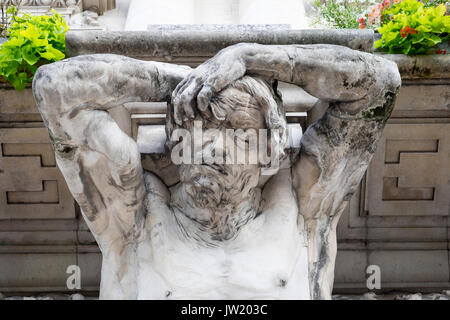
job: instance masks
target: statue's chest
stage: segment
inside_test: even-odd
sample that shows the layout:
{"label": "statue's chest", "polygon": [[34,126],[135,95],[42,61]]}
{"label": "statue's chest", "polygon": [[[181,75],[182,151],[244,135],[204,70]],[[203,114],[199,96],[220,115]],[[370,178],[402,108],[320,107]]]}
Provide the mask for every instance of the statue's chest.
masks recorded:
{"label": "statue's chest", "polygon": [[138,299],[246,299],[309,298],[309,289],[307,271],[307,254],[302,237],[296,226],[296,219],[281,216],[268,222],[269,211],[267,217],[261,216],[242,230],[236,239],[215,247],[208,247],[191,240],[187,241],[174,225],[173,221],[163,220],[153,225],[149,233],[149,239],[142,243],[138,251]]}

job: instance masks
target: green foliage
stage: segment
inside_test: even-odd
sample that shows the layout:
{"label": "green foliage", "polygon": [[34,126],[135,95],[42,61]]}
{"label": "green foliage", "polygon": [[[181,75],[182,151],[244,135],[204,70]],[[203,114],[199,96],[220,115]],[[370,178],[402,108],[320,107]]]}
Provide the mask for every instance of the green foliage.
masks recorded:
{"label": "green foliage", "polygon": [[383,37],[375,43],[375,47],[384,49],[391,53],[400,53],[412,55],[417,54],[424,54],[431,48],[444,41],[449,40],[450,26],[450,16],[446,16],[446,7],[443,3],[435,7],[432,5],[426,6],[422,3],[416,0],[403,0],[403,1],[382,12],[389,17],[389,21],[384,23],[378,30]]}
{"label": "green foliage", "polygon": [[362,15],[372,3],[372,1],[366,0],[327,0],[322,4],[320,0],[315,0],[314,4],[319,14],[318,18],[313,24],[325,24],[333,28],[342,29],[358,29],[359,27],[358,17]]}
{"label": "green foliage", "polygon": [[0,3],[0,10],[1,14],[0,19],[0,37],[6,37],[7,35],[7,30],[11,21],[16,13],[16,11],[13,11],[13,14],[9,14],[7,11],[10,6],[2,3]]}
{"label": "green foliage", "polygon": [[0,79],[10,82],[17,90],[23,90],[27,84],[32,82],[33,77],[38,67],[44,64],[60,60],[65,57],[65,34],[68,28],[63,17],[54,11],[52,16],[33,16],[25,14],[19,15],[15,15],[16,11],[15,7],[10,7],[7,12],[13,16],[13,20],[8,30],[8,40],[0,47]]}
{"label": "green foliage", "polygon": [[423,5],[426,7],[436,7],[441,4],[448,5],[448,0],[422,0],[420,1],[425,4]]}

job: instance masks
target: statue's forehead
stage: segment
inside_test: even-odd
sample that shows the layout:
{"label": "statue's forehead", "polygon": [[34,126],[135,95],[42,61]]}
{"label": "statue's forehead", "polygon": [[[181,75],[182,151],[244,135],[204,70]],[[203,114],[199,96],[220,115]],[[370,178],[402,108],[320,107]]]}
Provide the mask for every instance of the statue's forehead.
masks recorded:
{"label": "statue's forehead", "polygon": [[219,120],[215,119],[212,121],[204,121],[204,127],[210,129],[218,128],[225,129],[257,129],[266,129],[265,117],[262,110],[251,107],[236,106],[232,112],[226,116],[225,120]]}
{"label": "statue's forehead", "polygon": [[238,108],[227,117],[227,122],[228,120],[230,126],[234,128],[240,128],[244,129],[247,128],[262,129],[266,128],[264,116],[262,110],[258,110],[254,108]]}

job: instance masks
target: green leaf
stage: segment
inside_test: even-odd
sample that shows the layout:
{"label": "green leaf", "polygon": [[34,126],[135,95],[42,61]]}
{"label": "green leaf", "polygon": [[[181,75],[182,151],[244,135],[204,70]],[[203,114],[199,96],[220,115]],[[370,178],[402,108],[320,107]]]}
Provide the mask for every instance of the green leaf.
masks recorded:
{"label": "green leaf", "polygon": [[425,38],[425,37],[424,33],[421,33],[421,32],[412,40],[412,44],[414,44],[422,42]]}
{"label": "green leaf", "polygon": [[438,36],[434,34],[428,34],[424,36],[425,38],[426,39],[432,42],[434,46],[435,45],[436,45],[442,42],[442,39]]}
{"label": "green leaf", "polygon": [[23,58],[29,65],[33,65],[39,60],[39,56],[36,55],[36,53],[35,48],[31,47],[32,46],[27,46],[22,49],[22,54]]}
{"label": "green leaf", "polygon": [[380,39],[374,42],[375,49],[376,48],[378,48],[383,46],[383,41],[384,40]]}
{"label": "green leaf", "polygon": [[20,47],[27,42],[26,41],[26,40],[22,38],[16,39],[18,38],[10,38],[5,42],[3,43],[2,47],[7,48],[16,47]]}
{"label": "green leaf", "polygon": [[46,51],[41,53],[40,54],[41,57],[50,61],[56,61],[64,59],[65,55],[60,51],[50,46],[45,47]]}
{"label": "green leaf", "polygon": [[[53,16],[32,16],[28,14],[15,15],[13,21],[8,29],[9,39],[4,43],[0,49],[0,77],[11,83],[17,90],[23,90],[27,84],[31,82],[38,66],[49,62],[61,60],[65,57],[65,34],[68,29],[64,19],[61,15],[54,12]],[[15,10],[11,9],[11,14]]]}
{"label": "green leaf", "polygon": [[17,12],[17,8],[16,10],[15,6],[10,6],[7,10],[6,12],[11,15],[15,15]]}
{"label": "green leaf", "polygon": [[408,54],[410,52],[411,46],[411,42],[408,42],[404,44],[402,51],[403,54]]}
{"label": "green leaf", "polygon": [[23,60],[22,54],[21,53],[21,49],[16,47],[16,48],[11,47],[10,49],[5,48],[5,55],[3,59],[4,61],[9,62],[17,62],[21,63]]}
{"label": "green leaf", "polygon": [[381,47],[392,53],[415,54],[422,54],[427,52],[431,48],[444,41],[450,31],[450,16],[445,16],[446,8],[444,5],[437,5],[435,1],[431,1],[425,6],[420,2],[416,0],[402,0],[384,12],[390,14],[391,21],[385,20],[379,30],[382,35],[383,42],[377,42],[376,47]]}
{"label": "green leaf", "polygon": [[19,63],[15,62],[8,62],[10,63],[1,64],[0,69],[0,75],[1,73],[4,77],[8,77],[13,75],[17,73],[19,69],[20,66]]}
{"label": "green leaf", "polygon": [[417,30],[415,31],[422,32],[429,32],[431,31],[431,27],[430,29],[429,27],[424,25],[421,25],[415,28]]}
{"label": "green leaf", "polygon": [[24,80],[23,77],[18,76],[11,79],[11,83],[14,87],[16,90],[21,91],[26,88],[27,83],[28,82]]}
{"label": "green leaf", "polygon": [[437,16],[444,16],[446,12],[446,6],[443,4],[441,4],[434,9],[434,14]]}

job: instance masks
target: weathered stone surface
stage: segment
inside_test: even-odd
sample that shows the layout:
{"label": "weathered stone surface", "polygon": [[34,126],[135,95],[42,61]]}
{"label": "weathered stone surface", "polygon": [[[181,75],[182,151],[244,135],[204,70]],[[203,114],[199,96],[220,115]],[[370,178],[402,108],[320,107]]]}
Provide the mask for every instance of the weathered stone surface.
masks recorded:
{"label": "weathered stone surface", "polygon": [[282,30],[287,30],[291,29],[290,24],[230,24],[174,24],[150,24],[147,28],[148,31],[153,32],[159,31],[160,32],[183,31],[181,32],[190,31],[188,32],[197,31],[205,31],[212,32],[216,31],[223,32],[223,31],[237,33],[235,32],[261,31],[270,32]]}
{"label": "weathered stone surface", "polygon": [[170,62],[182,57],[204,58],[213,56],[220,50],[234,44],[244,42],[253,42],[263,44],[276,44],[280,45],[293,44],[316,44],[320,43],[341,45],[364,51],[371,51],[373,44],[373,30],[319,30],[273,30],[269,32],[262,30],[247,30],[239,32],[235,30],[199,31],[183,30],[135,32],[105,32],[97,31],[75,32],[68,32],[66,36],[66,48],[68,58],[83,54],[102,53],[109,53],[120,54],[146,60],[157,60]]}
{"label": "weathered stone surface", "polygon": [[377,54],[397,63],[398,67],[403,79],[450,78],[450,57],[448,54],[442,55],[430,55],[408,56],[401,54],[387,54],[377,53]]}
{"label": "weathered stone surface", "polygon": [[[449,197],[450,189],[448,171],[450,164],[449,152],[450,138],[450,123],[445,123],[428,124],[389,124],[379,145],[380,151],[376,155],[368,172],[368,177],[373,183],[368,186],[368,192],[366,208],[371,216],[400,216],[404,215],[413,216],[447,216],[450,209]],[[417,174],[410,175],[412,168]]]}
{"label": "weathered stone surface", "polygon": [[[437,117],[446,118],[450,117],[450,88],[449,81],[444,78],[439,78],[439,80],[433,82],[424,80],[416,81],[409,81],[405,80],[402,86],[402,90],[399,94],[392,117],[399,118],[405,117],[424,118]],[[446,74],[445,76],[450,78],[450,74]]]}
{"label": "weathered stone surface", "polygon": [[[431,207],[419,215],[411,216],[407,215],[397,216],[391,215],[373,216],[363,207],[367,191],[366,187],[376,183],[372,179],[367,179],[361,192],[357,191],[353,197],[349,209],[344,212],[339,224],[338,253],[347,254],[360,253],[364,255],[367,251],[377,250],[390,256],[392,263],[396,261],[396,250],[408,250],[412,252],[435,252],[449,248],[450,233],[448,216],[434,216]],[[406,64],[401,68],[402,60],[411,61],[410,57],[399,55],[395,58],[400,67],[403,79],[402,87],[389,123],[424,124],[429,132],[435,133],[436,129],[433,123],[447,123],[450,113],[448,106],[449,73],[434,73],[432,79],[426,80],[420,78],[408,79],[408,74],[413,72],[414,64]],[[22,254],[33,253],[37,254],[73,252],[80,249],[79,245],[60,245],[68,238],[62,233],[49,233],[47,238],[47,231],[77,231],[79,244],[95,244],[95,240],[84,224],[78,226],[76,218],[59,220],[60,213],[65,216],[65,212],[58,212],[54,216],[44,219],[20,219],[20,214],[14,219],[0,220],[0,230],[9,232],[7,237],[13,242],[0,246],[0,255],[6,253]],[[9,86],[2,83],[0,90],[0,124],[1,128],[43,126],[40,115],[34,104],[30,88],[20,93],[15,91]],[[367,276],[361,268],[354,269],[352,260],[338,257],[336,263],[336,271],[335,292],[367,291],[363,277]],[[450,287],[450,281],[432,282],[417,282],[415,278],[410,278],[401,284],[392,276],[392,282],[383,282],[382,290],[393,290],[401,288],[430,292]],[[148,110],[144,107],[139,110],[135,107],[131,113],[132,135],[136,140],[139,125],[164,124],[164,116],[158,119],[150,118]],[[407,125],[401,131],[407,143],[409,133],[413,142],[421,137],[414,134],[415,126]],[[33,244],[30,237],[22,236],[22,232],[39,231],[38,243],[46,243],[46,246]],[[442,65],[448,64],[447,57],[442,55],[436,55],[427,59],[416,57],[423,64],[435,59],[442,59]],[[203,62],[207,57],[191,57],[178,58],[177,63],[189,64],[194,58],[199,62]],[[55,291],[64,286],[65,282],[48,284],[47,290]],[[442,165],[434,167],[444,176],[449,173],[450,169]],[[415,164],[404,173],[408,176],[413,176],[418,173]],[[424,271],[424,275],[432,275],[434,267],[431,263]],[[30,286],[22,289],[29,291],[43,291],[42,287]],[[290,109],[290,111],[308,111],[308,118],[314,109],[307,108],[303,109]],[[24,172],[33,171],[32,167],[26,166],[19,169]],[[289,94],[283,93],[284,105],[288,104]],[[16,274],[11,273],[11,278],[20,278],[19,270],[15,269]],[[425,158],[415,159],[421,167]],[[448,142],[440,141],[440,147],[445,148]],[[11,287],[4,291],[12,292],[18,287]],[[88,278],[100,277],[89,273]],[[146,167],[146,155],[143,162],[144,170]],[[383,148],[378,148],[377,152],[384,153]],[[39,268],[38,259],[33,267]],[[30,245],[24,245],[21,240],[25,240]],[[92,272],[98,272],[96,268],[91,268]],[[389,59],[390,55],[382,55]]]}
{"label": "weathered stone surface", "polygon": [[[338,245],[340,254],[344,255],[348,252],[371,252],[377,257],[383,257],[383,266],[381,270],[382,291],[397,290],[401,289],[433,291],[450,288],[450,282],[445,280],[448,270],[448,264],[442,264],[443,257],[448,256],[449,240],[449,202],[443,199],[448,198],[448,182],[450,175],[448,156],[449,143],[447,137],[450,111],[447,107],[449,92],[449,74],[437,79],[415,79],[403,80],[402,87],[394,110],[381,139],[376,153],[369,167],[367,177],[351,202],[349,210],[345,212],[338,226]],[[365,281],[351,282],[353,275],[348,267],[343,264],[337,266],[335,290],[339,292],[367,291]],[[402,264],[401,257],[407,260],[408,264]],[[377,262],[368,260],[367,265]]]}
{"label": "weathered stone surface", "polygon": [[46,291],[48,287],[59,288],[58,290],[66,290],[66,281],[68,276],[66,272],[68,266],[77,264],[75,253],[69,254],[37,254],[39,253],[32,254],[28,253],[22,254],[13,253],[11,254],[0,254],[0,268],[3,272],[0,272],[0,290],[5,293],[11,291],[28,291],[33,288],[36,291]]}
{"label": "weathered stone surface", "polygon": [[[81,289],[85,290],[89,289],[93,291],[100,287],[100,276],[101,272],[102,258],[101,253],[96,252],[79,252],[77,255],[77,261],[81,271]],[[79,250],[83,251],[83,249]]]}
{"label": "weathered stone surface", "polygon": [[56,165],[53,151],[49,143],[48,134],[44,128],[0,128],[1,153],[0,158],[0,213],[0,220],[9,219],[47,219],[52,218],[67,219],[75,217],[73,201],[63,178]]}
{"label": "weathered stone surface", "polygon": [[[425,250],[421,251],[397,250],[394,252],[384,251],[375,251],[368,253],[368,259],[369,265],[378,265],[382,271],[381,278],[381,287],[383,287],[383,283],[389,283],[396,282],[401,283],[411,281],[408,279],[415,279],[416,282],[433,282],[438,283],[448,281],[450,275],[448,261],[448,250],[435,250],[437,251]],[[395,260],[391,259],[395,254]]]}
{"label": "weathered stone surface", "polygon": [[0,123],[5,127],[8,123],[17,122],[42,122],[42,119],[36,106],[32,93],[31,88],[28,88],[20,92],[14,89],[10,84],[0,83],[0,94],[2,98],[0,100]]}
{"label": "weathered stone surface", "polygon": [[[194,70],[181,66],[141,61],[114,55],[98,55],[82,56],[41,67],[36,74],[33,84],[34,95],[55,149],[56,160],[103,254],[102,277],[100,297],[104,299],[262,298],[289,299],[331,299],[336,251],[336,226],[345,204],[357,187],[375,150],[375,146],[390,115],[400,86],[400,76],[395,64],[376,56],[339,46],[326,45],[276,46],[241,44],[227,48]],[[172,96],[166,127],[168,135],[176,129],[191,129],[194,119],[204,120],[204,129],[225,127],[235,129],[249,128],[280,130],[281,134],[270,150],[283,164],[270,172],[271,178],[262,176],[265,169],[261,164],[181,164],[179,168],[180,182],[169,188],[151,172],[143,172],[138,146],[120,127],[108,112],[128,102],[167,101]],[[330,107],[320,119],[311,125],[302,137],[300,155],[284,159],[284,149],[287,145],[287,124],[274,79],[299,85],[313,96],[330,103]],[[76,75],[69,87],[61,84],[56,92],[52,83],[61,83],[70,75]],[[210,147],[202,143],[203,151]]]}

